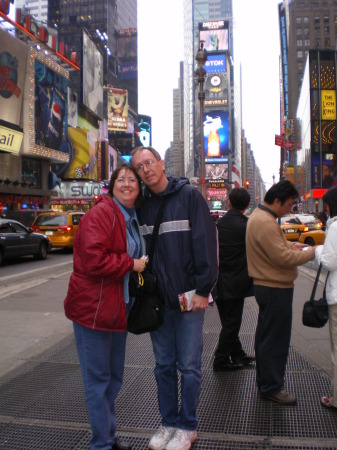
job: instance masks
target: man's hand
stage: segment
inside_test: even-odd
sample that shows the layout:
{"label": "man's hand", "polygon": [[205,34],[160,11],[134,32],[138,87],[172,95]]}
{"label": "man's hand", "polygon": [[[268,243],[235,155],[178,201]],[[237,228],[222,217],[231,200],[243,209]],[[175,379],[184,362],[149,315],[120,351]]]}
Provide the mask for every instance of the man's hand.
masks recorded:
{"label": "man's hand", "polygon": [[208,297],[203,297],[195,293],[192,297],[190,307],[188,311],[197,312],[197,311],[201,311],[207,308],[209,304],[208,301]]}
{"label": "man's hand", "polygon": [[304,248],[310,247],[306,244],[304,244],[297,242],[296,242],[292,244],[291,247],[292,250],[302,250]]}

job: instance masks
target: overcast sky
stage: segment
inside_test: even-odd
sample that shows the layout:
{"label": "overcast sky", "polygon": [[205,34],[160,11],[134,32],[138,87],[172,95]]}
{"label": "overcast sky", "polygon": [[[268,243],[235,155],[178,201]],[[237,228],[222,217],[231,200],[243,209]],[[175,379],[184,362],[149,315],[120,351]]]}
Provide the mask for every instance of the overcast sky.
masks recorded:
{"label": "overcast sky", "polygon": [[[279,39],[278,10],[277,6],[280,0],[261,0],[257,2],[250,0],[233,0],[234,14],[234,62],[236,70],[242,69],[242,83],[243,127],[247,140],[251,145],[256,161],[267,187],[272,183],[272,175],[278,182],[280,161],[280,148],[274,145],[275,134],[279,134],[280,127],[279,60],[280,48]],[[163,2],[156,0],[138,0],[138,56],[139,78],[139,113],[152,116],[152,144],[163,156],[173,138],[173,89],[178,88],[179,70],[179,62],[183,60],[183,0],[170,0],[170,2]]]}

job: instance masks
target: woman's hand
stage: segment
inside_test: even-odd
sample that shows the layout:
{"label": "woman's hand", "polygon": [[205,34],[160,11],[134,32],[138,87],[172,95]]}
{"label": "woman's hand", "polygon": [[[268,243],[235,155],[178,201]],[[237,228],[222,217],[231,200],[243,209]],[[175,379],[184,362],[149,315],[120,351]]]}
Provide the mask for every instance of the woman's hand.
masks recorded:
{"label": "woman's hand", "polygon": [[147,262],[147,260],[143,259],[134,259],[134,265],[133,270],[137,272],[143,272],[146,266]]}

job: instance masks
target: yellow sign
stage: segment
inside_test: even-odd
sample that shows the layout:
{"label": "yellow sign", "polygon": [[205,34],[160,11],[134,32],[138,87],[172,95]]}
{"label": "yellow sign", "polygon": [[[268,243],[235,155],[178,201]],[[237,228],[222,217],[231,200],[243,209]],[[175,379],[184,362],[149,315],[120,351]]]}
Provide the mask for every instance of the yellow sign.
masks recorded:
{"label": "yellow sign", "polygon": [[322,120],[336,120],[336,91],[334,90],[322,90],[321,93],[321,108]]}
{"label": "yellow sign", "polygon": [[19,154],[23,138],[23,133],[10,129],[6,127],[0,126],[0,150],[12,153]]}

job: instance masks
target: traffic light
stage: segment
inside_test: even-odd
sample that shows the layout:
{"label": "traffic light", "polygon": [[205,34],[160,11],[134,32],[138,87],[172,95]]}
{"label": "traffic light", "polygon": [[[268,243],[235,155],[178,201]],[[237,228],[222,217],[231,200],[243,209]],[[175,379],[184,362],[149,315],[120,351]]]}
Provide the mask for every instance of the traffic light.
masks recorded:
{"label": "traffic light", "polygon": [[247,180],[245,180],[244,182],[244,186],[247,190],[249,188],[250,184],[251,183]]}

